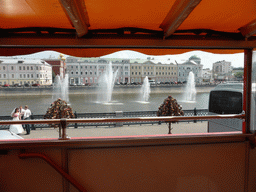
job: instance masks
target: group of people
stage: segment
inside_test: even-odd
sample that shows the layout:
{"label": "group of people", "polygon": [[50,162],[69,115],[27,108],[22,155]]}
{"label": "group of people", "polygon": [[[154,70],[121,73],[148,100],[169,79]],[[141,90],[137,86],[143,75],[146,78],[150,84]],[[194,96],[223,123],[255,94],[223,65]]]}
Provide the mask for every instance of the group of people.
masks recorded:
{"label": "group of people", "polygon": [[[22,106],[21,106],[18,108],[16,108],[12,111],[11,116],[12,116],[14,121],[23,120],[27,120],[31,119],[31,114],[32,114],[30,109],[29,109],[27,105],[25,105],[24,110]],[[11,124],[9,130],[12,132],[16,134],[21,134],[25,130],[27,135],[31,133],[30,132],[31,129],[29,124],[26,124],[22,126],[21,124]]]}

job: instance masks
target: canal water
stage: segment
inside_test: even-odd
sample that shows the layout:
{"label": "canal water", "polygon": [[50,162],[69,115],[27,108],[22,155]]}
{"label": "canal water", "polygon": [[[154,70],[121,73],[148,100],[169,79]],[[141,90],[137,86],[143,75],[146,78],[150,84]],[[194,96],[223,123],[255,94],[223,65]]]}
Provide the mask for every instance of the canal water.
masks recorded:
{"label": "canal water", "polygon": [[[177,100],[184,110],[193,109],[195,108],[200,109],[208,109],[209,92],[200,92],[196,94],[196,102],[183,102],[183,93],[156,93],[152,92],[147,103],[140,102],[140,93],[134,93],[120,92],[118,93],[113,93],[112,98],[112,102],[108,104],[97,103],[97,94],[70,94],[69,97],[70,104],[74,112],[81,113],[102,113],[120,111],[157,111],[159,106],[163,103],[164,99],[165,99],[170,95]],[[52,96],[50,95],[13,95],[9,96],[0,96],[0,116],[9,116],[13,109],[16,107],[28,105],[34,115],[41,115],[45,114],[48,108],[53,101]]]}

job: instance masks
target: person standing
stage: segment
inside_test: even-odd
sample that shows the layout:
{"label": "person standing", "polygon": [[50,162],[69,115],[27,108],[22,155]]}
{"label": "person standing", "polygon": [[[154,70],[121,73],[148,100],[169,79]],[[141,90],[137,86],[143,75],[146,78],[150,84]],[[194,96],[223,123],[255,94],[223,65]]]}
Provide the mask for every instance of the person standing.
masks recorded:
{"label": "person standing", "polygon": [[[21,134],[23,132],[23,128],[21,124],[12,124],[14,125],[10,125],[9,131],[14,133],[17,134]],[[14,112],[12,114],[13,120],[16,121],[20,120],[20,115],[19,108],[16,108]]]}
{"label": "person standing", "polygon": [[25,111],[21,105],[19,108],[20,115],[20,119],[23,120],[24,118],[24,113]]}
{"label": "person standing", "polygon": [[[24,117],[24,120],[30,120],[31,119],[30,115],[31,117],[31,110],[27,107],[29,106],[25,105],[24,115],[23,119]],[[29,135],[30,133],[30,128],[31,130],[30,125],[31,124],[25,124],[25,126],[26,134]]]}

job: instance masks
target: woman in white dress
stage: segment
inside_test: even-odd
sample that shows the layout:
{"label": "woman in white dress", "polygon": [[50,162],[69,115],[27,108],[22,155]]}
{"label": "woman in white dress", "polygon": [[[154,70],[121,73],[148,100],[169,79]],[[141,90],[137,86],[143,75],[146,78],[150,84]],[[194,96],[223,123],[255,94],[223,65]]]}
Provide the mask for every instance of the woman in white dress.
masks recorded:
{"label": "woman in white dress", "polygon": [[[9,131],[15,133],[15,134],[19,134],[23,132],[24,130],[21,124],[12,124],[14,125],[10,125]],[[13,114],[12,115],[14,121],[16,121],[20,120],[20,117],[19,108],[16,108]]]}

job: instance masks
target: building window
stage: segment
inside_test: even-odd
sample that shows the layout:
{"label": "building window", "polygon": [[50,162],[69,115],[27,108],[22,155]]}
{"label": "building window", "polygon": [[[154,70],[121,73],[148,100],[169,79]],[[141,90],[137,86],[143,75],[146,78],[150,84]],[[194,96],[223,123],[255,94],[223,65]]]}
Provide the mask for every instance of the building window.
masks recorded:
{"label": "building window", "polygon": [[26,74],[23,74],[23,77],[26,78]]}
{"label": "building window", "polygon": [[87,75],[87,72],[84,73]]}
{"label": "building window", "polygon": [[5,70],[5,66],[3,66],[3,70]]}
{"label": "building window", "polygon": [[22,68],[23,67],[19,66],[19,70],[22,70]]}
{"label": "building window", "polygon": [[15,67],[11,66],[11,70],[14,70],[14,68]]}
{"label": "building window", "polygon": [[92,75],[92,72],[90,72],[90,75]]}
{"label": "building window", "polygon": [[37,78],[39,78],[39,74],[37,74]]}
{"label": "building window", "polygon": [[14,74],[12,74],[12,78],[14,78]]}
{"label": "building window", "polygon": [[31,65],[31,70],[33,70],[33,67]]}
{"label": "building window", "polygon": [[31,77],[29,76],[31,75],[27,74],[27,78]]}
{"label": "building window", "polygon": [[27,66],[27,70],[29,70],[29,66]]}
{"label": "building window", "polygon": [[33,74],[31,74],[31,78],[33,78]]}
{"label": "building window", "polygon": [[132,75],[134,75],[134,72],[132,72]]}
{"label": "building window", "polygon": [[75,73],[78,74],[78,72]]}
{"label": "building window", "polygon": [[81,76],[83,73],[84,72],[81,72]]}

